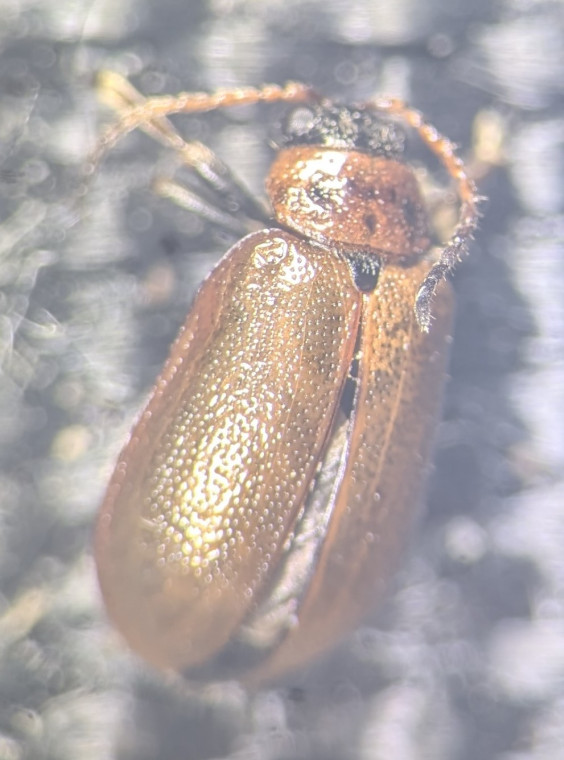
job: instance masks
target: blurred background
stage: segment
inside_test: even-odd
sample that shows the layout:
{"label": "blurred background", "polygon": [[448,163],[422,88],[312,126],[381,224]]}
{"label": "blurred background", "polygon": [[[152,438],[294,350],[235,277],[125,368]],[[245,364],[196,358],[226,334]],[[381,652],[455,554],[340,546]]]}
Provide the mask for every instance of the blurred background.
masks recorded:
{"label": "blurred background", "polygon": [[[0,760],[201,760],[205,758],[255,758],[259,760],[534,760],[564,758],[564,490],[562,476],[564,461],[564,5],[558,0],[261,0],[0,0]],[[434,470],[417,529],[385,606],[326,659],[277,688],[249,695],[235,685],[193,686],[154,673],[127,651],[107,622],[99,599],[91,553],[92,524],[116,455],[163,361],[199,282],[233,240],[150,193],[151,179],[166,168],[167,154],[141,134],[131,135],[107,158],[84,193],[85,160],[111,115],[96,99],[95,74],[105,68],[120,71],[146,94],[304,80],[331,97],[350,102],[385,93],[407,99],[468,155],[491,164],[480,180],[484,217],[470,255],[457,272],[458,312],[443,422],[438,432]],[[176,121],[185,135],[209,143],[258,195],[270,160],[269,125],[280,112],[276,107],[240,109]]]}

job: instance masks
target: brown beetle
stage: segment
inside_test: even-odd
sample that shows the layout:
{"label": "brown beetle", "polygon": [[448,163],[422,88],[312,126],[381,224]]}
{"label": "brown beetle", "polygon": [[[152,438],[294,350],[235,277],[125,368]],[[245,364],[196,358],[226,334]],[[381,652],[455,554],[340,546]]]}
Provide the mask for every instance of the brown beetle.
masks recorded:
{"label": "brown beetle", "polygon": [[[152,664],[203,678],[237,678],[254,685],[280,677],[330,648],[370,610],[386,585],[420,496],[440,403],[451,326],[452,296],[444,277],[463,252],[477,223],[476,192],[450,142],[424,123],[420,114],[391,99],[349,109],[320,99],[308,88],[298,84],[146,100],[117,75],[107,75],[105,86],[122,116],[101,142],[103,151],[132,128],[140,127],[179,152],[219,199],[236,197],[240,217],[261,218],[261,207],[235,183],[226,167],[202,145],[184,142],[164,116],[178,112],[199,112],[242,103],[300,101],[288,117],[266,184],[273,212],[266,228],[248,235],[230,249],[203,284],[147,404],[118,460],[98,521],[94,553],[107,612],[132,648]],[[460,219],[451,240],[435,263],[426,259],[429,243],[424,206],[413,171],[402,161],[403,135],[390,116],[410,124],[456,179],[461,200]],[[225,214],[174,183],[162,182],[160,190],[213,221],[223,223]]]}

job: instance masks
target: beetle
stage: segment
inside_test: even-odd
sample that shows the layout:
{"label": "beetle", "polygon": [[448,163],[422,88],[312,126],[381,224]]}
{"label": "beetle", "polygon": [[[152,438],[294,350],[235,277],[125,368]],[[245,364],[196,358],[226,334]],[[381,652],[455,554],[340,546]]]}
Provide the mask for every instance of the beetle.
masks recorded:
{"label": "beetle", "polygon": [[[350,108],[321,98],[307,86],[296,84],[144,99],[125,79],[106,73],[104,93],[121,117],[103,136],[94,161],[126,133],[139,127],[178,152],[214,196],[212,204],[174,182],[162,181],[158,190],[215,223],[238,225],[243,218],[265,221],[228,251],[202,285],[145,407],[120,455],[97,520],[94,560],[108,614],[133,650],[155,666],[202,679],[238,679],[252,687],[279,679],[331,648],[375,606],[395,565],[421,494],[439,410],[451,332],[453,297],[445,277],[466,249],[478,220],[476,190],[451,142],[399,100],[378,100]],[[266,182],[270,208],[266,211],[235,181],[228,168],[202,144],[185,142],[166,117],[178,112],[199,113],[242,103],[292,102]],[[461,202],[458,224],[438,258],[431,255],[425,207],[413,169],[403,160],[404,134],[397,121],[414,129],[455,180]]]}

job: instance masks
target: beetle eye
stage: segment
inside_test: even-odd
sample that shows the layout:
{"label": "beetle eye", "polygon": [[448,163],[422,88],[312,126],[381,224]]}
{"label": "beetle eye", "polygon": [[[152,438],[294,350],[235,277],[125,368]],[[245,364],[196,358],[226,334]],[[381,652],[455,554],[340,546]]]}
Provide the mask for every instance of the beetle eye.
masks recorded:
{"label": "beetle eye", "polygon": [[316,119],[316,114],[311,108],[303,107],[299,107],[292,110],[288,115],[283,128],[284,135],[288,141],[295,141],[299,142],[311,133]]}

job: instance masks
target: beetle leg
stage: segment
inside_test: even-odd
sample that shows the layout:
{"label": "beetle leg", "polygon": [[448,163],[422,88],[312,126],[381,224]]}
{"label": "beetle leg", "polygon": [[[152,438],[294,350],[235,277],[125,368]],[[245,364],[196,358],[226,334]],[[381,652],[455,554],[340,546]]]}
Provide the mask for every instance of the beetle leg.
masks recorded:
{"label": "beetle leg", "polygon": [[159,195],[172,201],[177,205],[189,212],[214,225],[222,228],[236,235],[243,236],[251,231],[250,225],[246,224],[235,215],[218,209],[216,205],[207,201],[189,188],[173,180],[165,178],[157,178],[153,184],[153,190]]}
{"label": "beetle leg", "polygon": [[[211,150],[199,141],[185,141],[167,118],[162,117],[151,117],[137,126],[155,140],[177,152],[183,164],[191,168],[218,197],[218,205],[236,209],[230,214],[233,222],[228,229],[249,232],[248,226],[241,224],[237,227],[240,216],[258,220],[263,224],[268,222],[270,215],[262,202],[255,198],[234,175],[226,164]],[[132,108],[141,109],[148,102],[131,84],[127,79],[114,72],[104,71],[98,76],[98,91],[101,99],[122,116],[130,112]],[[219,222],[211,218],[214,214],[202,213],[201,206],[206,205],[205,201],[187,203],[183,193],[184,200],[178,201],[179,195],[172,195],[164,193],[189,210],[193,210],[201,216],[225,227],[225,219]],[[91,161],[96,165],[108,147],[102,139]]]}
{"label": "beetle leg", "polygon": [[478,204],[482,200],[478,194],[474,181],[469,177],[462,160],[457,154],[455,145],[424,120],[420,112],[405,105],[402,101],[395,99],[378,99],[373,102],[374,108],[398,117],[417,132],[420,138],[430,151],[436,155],[456,184],[461,203],[458,222],[450,239],[442,250],[439,259],[431,268],[422,282],[415,300],[415,313],[421,329],[427,333],[431,323],[431,302],[438,283],[452,271],[463,255],[467,253],[469,243],[477,227],[479,216]]}

